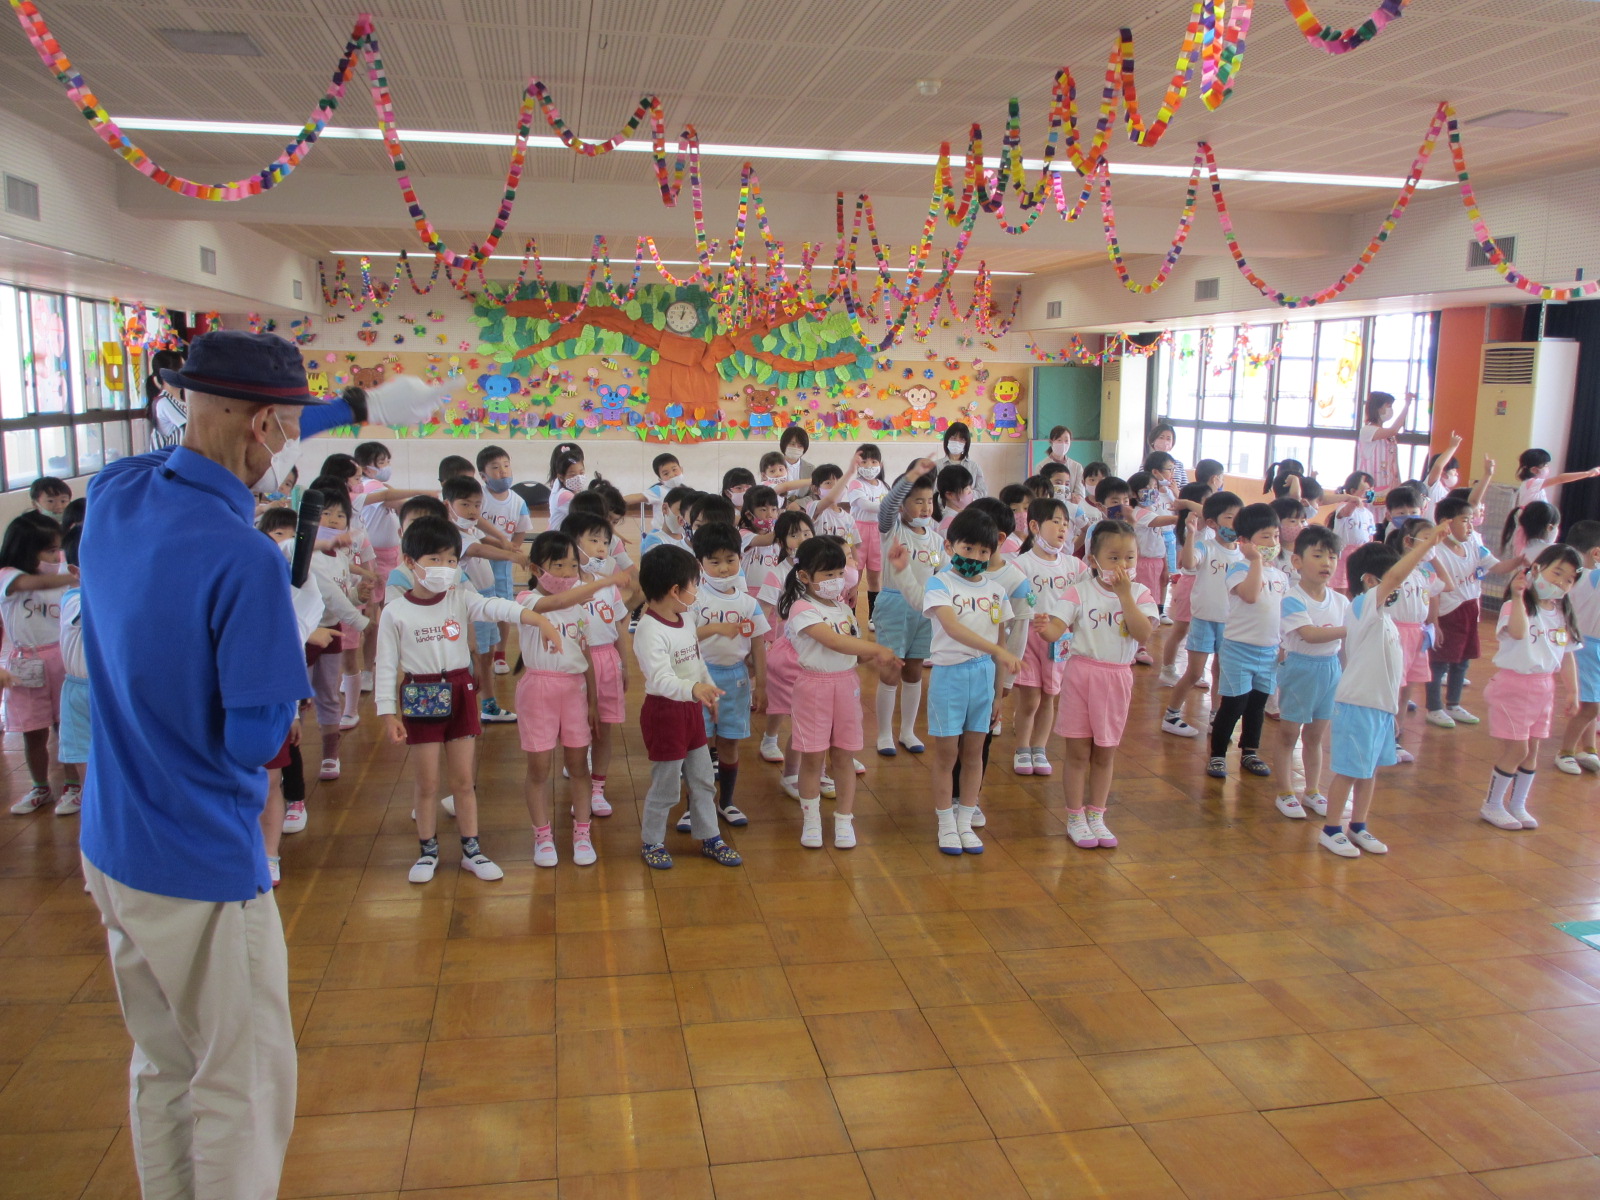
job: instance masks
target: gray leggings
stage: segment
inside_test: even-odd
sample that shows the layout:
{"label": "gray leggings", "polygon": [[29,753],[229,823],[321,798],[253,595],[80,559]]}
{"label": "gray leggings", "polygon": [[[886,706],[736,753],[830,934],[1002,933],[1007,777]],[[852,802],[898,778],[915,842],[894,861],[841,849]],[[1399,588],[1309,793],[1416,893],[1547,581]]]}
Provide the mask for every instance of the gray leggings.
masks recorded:
{"label": "gray leggings", "polygon": [[642,840],[647,845],[663,844],[669,815],[678,802],[683,781],[687,781],[692,833],[695,838],[705,840],[718,834],[718,820],[714,797],[714,779],[708,746],[700,746],[681,760],[652,762],[650,786],[646,796],[642,824]]}
{"label": "gray leggings", "polygon": [[[1432,676],[1426,687],[1427,708],[1431,711],[1438,711],[1444,708],[1459,706],[1461,699],[1469,661],[1448,664],[1436,663],[1432,665]],[[1444,694],[1441,700],[1441,685],[1444,685]]]}
{"label": "gray leggings", "polygon": [[338,734],[343,701],[341,690],[342,678],[342,654],[335,648],[321,654],[309,668],[316,712],[319,725],[324,734]]}

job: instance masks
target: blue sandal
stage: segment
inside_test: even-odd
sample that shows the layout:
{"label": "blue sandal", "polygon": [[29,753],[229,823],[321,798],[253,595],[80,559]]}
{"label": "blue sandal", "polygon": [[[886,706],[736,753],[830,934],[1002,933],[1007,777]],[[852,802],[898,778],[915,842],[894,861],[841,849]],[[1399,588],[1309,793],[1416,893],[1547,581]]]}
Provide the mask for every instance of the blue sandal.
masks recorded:
{"label": "blue sandal", "polygon": [[742,865],[742,858],[739,853],[719,836],[703,840],[702,847],[702,854],[723,865],[732,867]]}
{"label": "blue sandal", "polygon": [[641,851],[642,858],[649,867],[660,870],[669,869],[673,867],[673,859],[663,843],[643,844]]}

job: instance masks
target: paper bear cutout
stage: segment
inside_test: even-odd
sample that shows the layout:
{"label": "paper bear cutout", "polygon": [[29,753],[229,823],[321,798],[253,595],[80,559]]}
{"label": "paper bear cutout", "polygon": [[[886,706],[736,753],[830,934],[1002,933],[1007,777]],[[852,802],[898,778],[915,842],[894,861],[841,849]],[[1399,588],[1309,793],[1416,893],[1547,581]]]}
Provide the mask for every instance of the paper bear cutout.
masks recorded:
{"label": "paper bear cutout", "polygon": [[352,367],[350,381],[352,385],[366,389],[371,389],[383,383],[388,371],[383,363],[372,367]]}
{"label": "paper bear cutout", "polygon": [[779,392],[778,388],[760,388],[748,384],[744,389],[747,400],[748,423],[750,429],[771,429],[774,425],[772,413],[778,402]]}

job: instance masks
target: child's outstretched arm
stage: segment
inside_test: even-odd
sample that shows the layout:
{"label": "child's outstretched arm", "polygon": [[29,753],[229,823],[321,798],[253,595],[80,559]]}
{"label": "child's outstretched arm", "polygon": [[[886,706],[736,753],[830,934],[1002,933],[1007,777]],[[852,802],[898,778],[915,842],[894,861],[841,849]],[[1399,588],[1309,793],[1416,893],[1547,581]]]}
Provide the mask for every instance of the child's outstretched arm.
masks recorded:
{"label": "child's outstretched arm", "polygon": [[1468,498],[1469,502],[1475,510],[1482,503],[1488,487],[1492,481],[1496,468],[1496,464],[1494,459],[1486,455],[1483,461],[1483,476],[1475,482]]}
{"label": "child's outstretched arm", "polygon": [[1437,455],[1433,464],[1424,480],[1425,484],[1430,488],[1438,485],[1449,461],[1454,457],[1462,442],[1462,436],[1453,430],[1450,435],[1449,445]]}
{"label": "child's outstretched arm", "polygon": [[1411,549],[1392,567],[1387,571],[1373,591],[1373,603],[1380,605],[1386,604],[1390,596],[1430,554],[1440,539],[1444,527],[1436,525],[1417,536]]}
{"label": "child's outstretched arm", "polygon": [[[963,626],[950,605],[941,605],[931,610],[931,616],[952,639],[967,647],[993,657],[997,664],[1012,672],[1020,670],[1021,660],[999,641],[987,639]],[[997,626],[997,638],[1001,635]]]}

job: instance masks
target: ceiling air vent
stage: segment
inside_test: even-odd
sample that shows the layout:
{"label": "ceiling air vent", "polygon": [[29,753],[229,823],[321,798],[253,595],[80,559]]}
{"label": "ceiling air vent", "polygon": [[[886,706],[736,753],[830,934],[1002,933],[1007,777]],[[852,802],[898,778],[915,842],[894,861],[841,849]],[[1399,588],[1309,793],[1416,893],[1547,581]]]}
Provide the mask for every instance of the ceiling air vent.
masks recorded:
{"label": "ceiling air vent", "polygon": [[1058,300],[1047,302],[1045,315],[1047,319],[1060,319],[1062,315],[1062,302]]}
{"label": "ceiling air vent", "polygon": [[1527,386],[1534,382],[1537,344],[1529,343],[1486,347],[1483,352],[1481,363],[1482,375],[1480,383],[1503,386]]}
{"label": "ceiling air vent", "polygon": [[204,273],[213,275],[217,274],[217,255],[214,249],[202,246],[200,250],[200,270]]}
{"label": "ceiling air vent", "polygon": [[[1492,266],[1487,251],[1482,243],[1472,240],[1469,244],[1466,269],[1471,270],[1485,269]],[[1512,235],[1495,237],[1495,243],[1507,261],[1515,261],[1516,237]]]}
{"label": "ceiling air vent", "polygon": [[1220,293],[1220,278],[1215,278],[1196,280],[1194,286],[1194,301],[1213,301],[1219,299]]}
{"label": "ceiling air vent", "polygon": [[37,184],[9,174],[4,174],[4,209],[9,214],[34,220],[41,220],[39,188]]}

